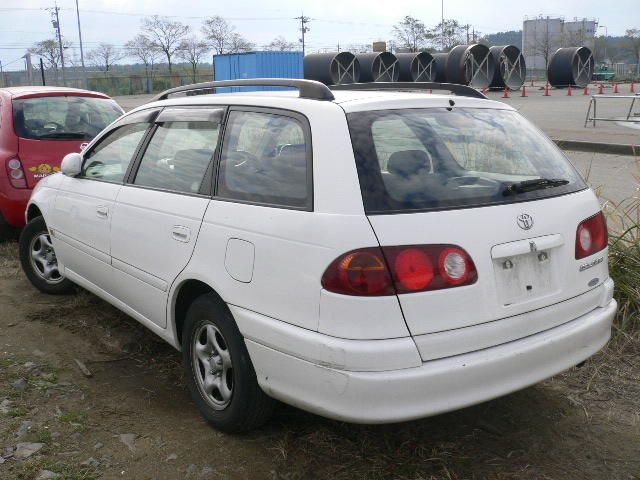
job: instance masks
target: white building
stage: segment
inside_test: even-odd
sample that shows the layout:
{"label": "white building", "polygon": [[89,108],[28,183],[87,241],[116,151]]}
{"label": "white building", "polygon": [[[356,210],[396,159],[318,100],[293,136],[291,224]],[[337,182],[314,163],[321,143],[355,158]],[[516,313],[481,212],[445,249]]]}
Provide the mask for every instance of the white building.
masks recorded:
{"label": "white building", "polygon": [[597,19],[576,18],[572,21],[565,21],[563,17],[540,16],[532,18],[525,17],[523,22],[522,51],[528,69],[545,69],[547,61],[558,48],[574,46],[586,46],[593,51],[595,47],[595,36],[598,25]]}

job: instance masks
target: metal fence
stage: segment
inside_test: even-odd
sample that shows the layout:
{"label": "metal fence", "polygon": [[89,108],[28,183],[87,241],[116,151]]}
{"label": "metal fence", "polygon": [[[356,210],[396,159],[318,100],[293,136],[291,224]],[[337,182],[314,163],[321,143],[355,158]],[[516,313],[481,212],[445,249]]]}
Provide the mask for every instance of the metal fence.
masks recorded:
{"label": "metal fence", "polygon": [[153,74],[120,72],[109,73],[97,72],[87,72],[86,79],[81,72],[71,71],[65,72],[65,78],[63,82],[61,73],[50,70],[45,70],[44,75],[38,70],[33,72],[32,78],[24,71],[4,72],[0,77],[0,87],[35,85],[62,86],[77,88],[83,88],[104,93],[111,96],[147,94],[155,93],[171,88],[188,84],[213,80],[213,72],[209,70],[200,70],[195,76],[189,71],[175,71],[170,74],[166,72],[153,72]]}

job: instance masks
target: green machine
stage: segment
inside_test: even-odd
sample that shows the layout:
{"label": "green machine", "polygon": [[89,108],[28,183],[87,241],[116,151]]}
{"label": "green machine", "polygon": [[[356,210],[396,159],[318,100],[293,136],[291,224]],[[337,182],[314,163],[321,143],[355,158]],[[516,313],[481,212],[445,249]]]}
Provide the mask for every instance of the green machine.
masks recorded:
{"label": "green machine", "polygon": [[612,81],[615,76],[615,71],[610,68],[606,63],[602,63],[594,69],[593,76],[593,81]]}

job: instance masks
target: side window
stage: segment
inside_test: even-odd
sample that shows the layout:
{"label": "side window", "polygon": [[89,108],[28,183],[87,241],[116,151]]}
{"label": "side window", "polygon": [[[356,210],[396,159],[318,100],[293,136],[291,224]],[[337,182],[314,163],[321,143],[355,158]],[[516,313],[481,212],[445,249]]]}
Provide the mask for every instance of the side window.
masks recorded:
{"label": "side window", "polygon": [[198,192],[208,166],[213,157],[217,143],[220,130],[220,123],[198,121],[172,121],[159,124],[143,156],[133,184],[138,185],[194,194]]}
{"label": "side window", "polygon": [[88,155],[83,162],[82,175],[84,177],[113,182],[122,182],[126,173],[128,166],[134,155],[138,146],[146,131],[149,125],[148,123],[136,123],[122,126],[116,129],[103,139],[100,142]]}
{"label": "side window", "polygon": [[310,145],[302,123],[295,118],[271,113],[232,111],[229,115],[218,175],[218,196],[224,198],[298,208],[311,207],[310,168],[309,157]]}

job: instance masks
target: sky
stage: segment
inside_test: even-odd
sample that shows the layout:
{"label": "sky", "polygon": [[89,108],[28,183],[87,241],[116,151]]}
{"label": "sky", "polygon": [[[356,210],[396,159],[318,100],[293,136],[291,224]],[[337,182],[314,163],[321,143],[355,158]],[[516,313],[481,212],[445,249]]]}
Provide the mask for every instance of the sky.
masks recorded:
{"label": "sky", "polygon": [[[202,18],[218,14],[234,25],[239,32],[258,46],[267,44],[278,34],[293,42],[299,39],[299,24],[294,18],[302,13],[311,18],[306,39],[308,50],[334,50],[339,43],[343,50],[354,44],[367,44],[373,41],[392,39],[392,26],[408,14],[422,20],[429,28],[440,21],[442,4],[440,0],[395,0],[388,2],[369,0],[312,1],[308,0],[283,0],[267,2],[259,0],[237,0],[230,2],[183,0],[78,0],[85,54],[102,41],[120,47],[138,33],[142,17],[156,14],[189,24],[199,36]],[[585,17],[598,19],[601,25],[606,26],[609,35],[623,35],[627,28],[640,28],[640,0],[617,0],[613,2],[598,0],[538,0],[534,3],[515,0],[486,0],[482,1],[444,0],[444,17],[457,19],[463,24],[469,24],[484,34],[521,29],[524,16],[534,17],[538,15],[563,16],[568,20]],[[0,0],[0,60],[5,70],[22,69],[24,60],[20,58],[34,42],[54,37],[50,13],[45,9],[54,6],[54,0]],[[71,56],[78,55],[78,35],[75,0],[56,0],[60,10],[60,22],[63,36],[73,44]]]}

